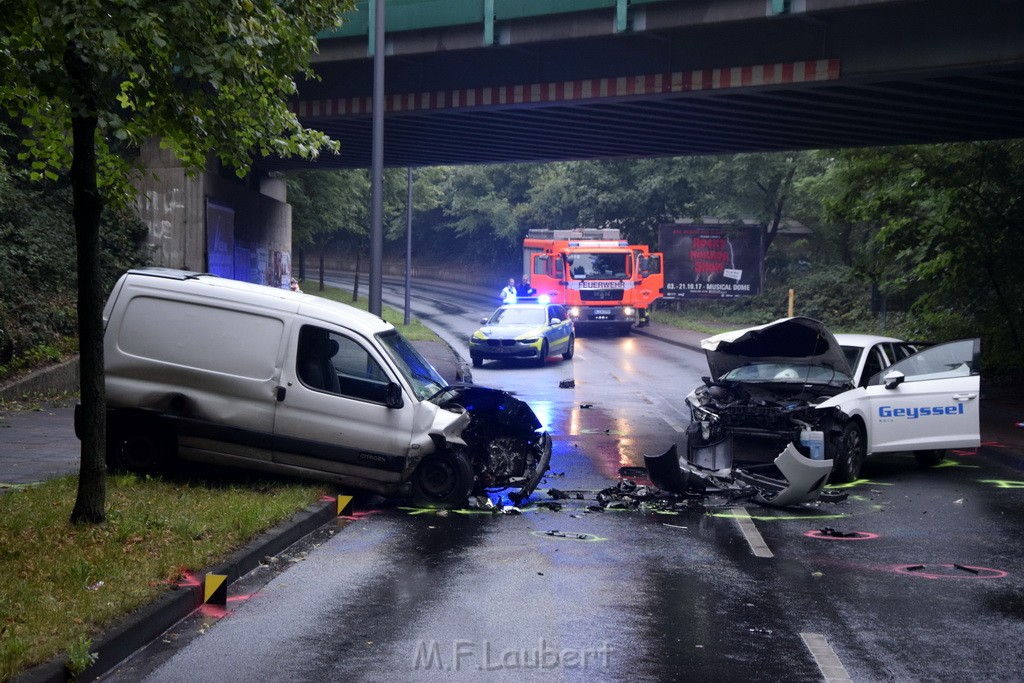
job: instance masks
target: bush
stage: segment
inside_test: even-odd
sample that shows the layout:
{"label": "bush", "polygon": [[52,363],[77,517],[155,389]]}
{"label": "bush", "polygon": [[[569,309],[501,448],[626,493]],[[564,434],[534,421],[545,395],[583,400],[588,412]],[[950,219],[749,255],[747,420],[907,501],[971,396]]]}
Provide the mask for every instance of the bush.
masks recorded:
{"label": "bush", "polygon": [[[0,253],[0,378],[18,369],[32,367],[53,356],[53,349],[67,349],[77,333],[77,284],[76,245],[71,210],[70,190],[66,183],[31,183],[13,173],[5,173],[0,160],[0,241],[5,247]],[[143,246],[146,229],[137,216],[106,210],[101,221],[101,277],[108,290],[124,270],[145,263],[146,253]]]}
{"label": "bush", "polygon": [[768,282],[762,294],[756,296],[717,300],[687,300],[680,305],[687,319],[721,323],[742,327],[763,324],[788,315],[789,290],[794,289],[794,314],[821,320],[834,332],[854,332],[899,335],[903,330],[905,315],[890,313],[885,320],[871,311],[871,285],[859,278],[852,268],[840,265],[828,265],[817,267],[779,267],[772,270],[766,278]]}

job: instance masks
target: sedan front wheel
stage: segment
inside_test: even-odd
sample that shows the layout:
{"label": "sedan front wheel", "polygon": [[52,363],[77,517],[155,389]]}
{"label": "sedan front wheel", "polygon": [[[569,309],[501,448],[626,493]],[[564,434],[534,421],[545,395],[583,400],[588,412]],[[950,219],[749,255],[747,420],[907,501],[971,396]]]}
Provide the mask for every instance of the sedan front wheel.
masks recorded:
{"label": "sedan front wheel", "polygon": [[836,445],[834,456],[832,480],[842,483],[849,483],[859,478],[862,465],[866,457],[866,439],[864,428],[857,421],[850,421],[845,425]]}

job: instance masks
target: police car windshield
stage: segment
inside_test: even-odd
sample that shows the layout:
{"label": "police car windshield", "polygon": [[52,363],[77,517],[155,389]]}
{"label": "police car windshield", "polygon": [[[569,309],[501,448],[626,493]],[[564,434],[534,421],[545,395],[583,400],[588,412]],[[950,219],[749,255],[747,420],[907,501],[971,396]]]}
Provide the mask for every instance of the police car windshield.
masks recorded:
{"label": "police car windshield", "polygon": [[493,314],[488,322],[491,325],[541,325],[545,323],[545,309],[542,307],[531,307],[506,307],[500,308]]}
{"label": "police car windshield", "polygon": [[447,383],[441,376],[397,330],[392,330],[377,335],[389,355],[412,386],[418,399],[424,400],[436,394]]}

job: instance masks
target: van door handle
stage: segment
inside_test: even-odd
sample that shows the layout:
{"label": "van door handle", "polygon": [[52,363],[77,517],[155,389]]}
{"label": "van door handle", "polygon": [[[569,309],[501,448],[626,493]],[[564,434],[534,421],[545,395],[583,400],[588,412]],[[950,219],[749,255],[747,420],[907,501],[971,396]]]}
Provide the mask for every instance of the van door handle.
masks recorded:
{"label": "van door handle", "polygon": [[975,399],[978,395],[975,393],[963,393],[959,394],[954,394],[952,398],[956,401],[963,402]]}
{"label": "van door handle", "polygon": [[286,395],[286,388],[283,386],[278,386],[276,389],[276,400],[279,402],[284,402]]}

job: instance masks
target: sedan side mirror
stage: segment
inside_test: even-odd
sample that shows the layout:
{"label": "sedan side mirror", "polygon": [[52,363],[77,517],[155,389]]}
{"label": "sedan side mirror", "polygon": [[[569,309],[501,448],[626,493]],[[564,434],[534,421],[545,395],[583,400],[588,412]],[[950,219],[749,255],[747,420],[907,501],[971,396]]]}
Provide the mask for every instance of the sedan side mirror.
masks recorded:
{"label": "sedan side mirror", "polygon": [[549,324],[552,325],[556,325],[561,324],[562,320],[556,317],[554,317],[550,319]]}
{"label": "sedan side mirror", "polygon": [[884,385],[887,390],[891,390],[894,389],[904,382],[905,376],[901,371],[892,371],[884,376]]}

